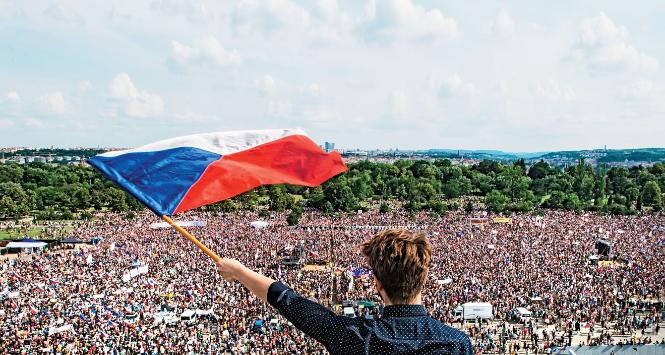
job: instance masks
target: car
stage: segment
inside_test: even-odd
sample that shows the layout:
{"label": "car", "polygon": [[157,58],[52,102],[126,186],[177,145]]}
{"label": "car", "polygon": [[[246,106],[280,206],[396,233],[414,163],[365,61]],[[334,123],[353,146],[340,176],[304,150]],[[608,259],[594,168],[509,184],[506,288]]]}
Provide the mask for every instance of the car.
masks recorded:
{"label": "car", "polygon": [[522,307],[519,307],[514,309],[514,319],[517,320],[522,323],[527,323],[532,317],[532,312],[527,309]]}
{"label": "car", "polygon": [[356,317],[355,312],[353,308],[354,307],[344,307],[343,310],[343,315],[347,317],[354,318]]}
{"label": "car", "polygon": [[192,324],[196,322],[197,318],[197,315],[195,311],[190,309],[186,309],[180,316],[180,320],[188,324]]}
{"label": "car", "polygon": [[197,309],[195,312],[197,317],[200,319],[215,321],[217,320],[217,317],[212,309],[205,310]]}

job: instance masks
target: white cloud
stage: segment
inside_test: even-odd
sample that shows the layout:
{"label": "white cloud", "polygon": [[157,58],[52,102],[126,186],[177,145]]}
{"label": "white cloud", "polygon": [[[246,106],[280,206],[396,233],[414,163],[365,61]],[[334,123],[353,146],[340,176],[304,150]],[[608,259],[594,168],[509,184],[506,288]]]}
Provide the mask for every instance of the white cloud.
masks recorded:
{"label": "white cloud", "polygon": [[370,0],[365,7],[368,24],[366,29],[370,39],[387,40],[399,40],[426,39],[431,40],[452,38],[458,34],[458,27],[455,19],[444,15],[441,10],[434,8],[429,10],[415,4],[410,0],[394,0],[380,1]]}
{"label": "white cloud", "polygon": [[65,100],[63,93],[59,91],[55,91],[41,96],[38,100],[43,109],[51,113],[58,114],[62,114],[66,112],[68,108],[68,106]]}
{"label": "white cloud", "polygon": [[21,102],[21,98],[18,92],[14,91],[10,91],[6,96],[6,102],[8,102],[14,104],[18,104]]}
{"label": "white cloud", "polygon": [[284,118],[288,117],[292,114],[293,110],[293,106],[291,102],[287,100],[270,100],[267,104],[266,115],[277,118]]}
{"label": "white cloud", "polygon": [[576,95],[573,89],[569,88],[565,88],[561,87],[558,83],[553,80],[550,80],[546,82],[541,82],[537,83],[535,90],[536,94],[550,101],[563,102],[567,102],[576,100]]}
{"label": "white cloud", "polygon": [[623,88],[621,95],[622,98],[626,100],[637,100],[651,96],[653,89],[653,83],[649,80],[641,80],[632,83]]}
{"label": "white cloud", "polygon": [[616,25],[606,14],[601,12],[598,16],[585,19],[581,27],[577,44],[572,48],[571,58],[586,62],[588,70],[594,75],[616,71],[617,69],[637,71],[658,69],[659,63],[657,59],[639,51],[631,45],[629,32],[624,26]]}
{"label": "white cloud", "polygon": [[79,92],[80,93],[84,93],[92,89],[93,87],[92,83],[88,80],[85,80],[78,83],[77,88]]}
{"label": "white cloud", "polygon": [[301,87],[300,90],[301,93],[312,97],[318,97],[324,94],[326,90],[325,86],[319,83],[311,83]]}
{"label": "white cloud", "polygon": [[430,86],[438,91],[439,95],[445,98],[449,98],[459,96],[472,96],[478,93],[478,91],[473,83],[463,81],[461,77],[457,74],[455,74],[440,82],[438,82],[434,79],[430,80]]}
{"label": "white cloud", "polygon": [[110,95],[115,98],[121,100],[124,104],[125,112],[128,116],[135,117],[149,117],[161,115],[164,111],[164,102],[160,95],[138,90],[127,73],[119,73],[112,81],[109,88]]}
{"label": "white cloud", "polygon": [[83,17],[75,11],[69,8],[59,4],[55,3],[45,9],[44,14],[51,18],[59,21],[81,25],[85,23]]}
{"label": "white cloud", "polygon": [[169,0],[158,0],[160,1],[155,1],[150,4],[150,9],[172,16],[183,16],[192,23],[200,23],[208,20],[211,15],[209,10],[203,2],[197,1]]}
{"label": "white cloud", "polygon": [[270,95],[275,93],[276,89],[276,83],[272,76],[267,74],[266,74],[259,80],[257,80],[256,86],[261,93],[266,95]]}
{"label": "white cloud", "polygon": [[403,90],[396,90],[391,93],[390,100],[392,110],[391,114],[395,117],[402,117],[406,115],[408,111],[408,98]]}
{"label": "white cloud", "polygon": [[42,121],[38,119],[34,118],[25,118],[23,121],[26,126],[37,128],[44,128],[48,125]]}
{"label": "white cloud", "polygon": [[0,119],[0,128],[10,128],[14,126],[14,122],[12,120],[6,119]]}
{"label": "white cloud", "polygon": [[236,32],[242,35],[248,35],[258,33],[271,33],[282,30],[303,31],[310,26],[311,17],[308,11],[291,0],[242,0],[235,7],[232,18],[233,27]]}
{"label": "white cloud", "polygon": [[214,121],[216,118],[213,116],[205,115],[192,112],[185,112],[183,113],[178,113],[174,115],[175,121],[182,123],[204,123]]}
{"label": "white cloud", "polygon": [[492,25],[492,32],[497,35],[506,37],[514,33],[515,29],[515,24],[512,18],[509,13],[505,8],[501,8],[494,21]]}
{"label": "white cloud", "polygon": [[317,0],[313,6],[311,18],[312,22],[308,34],[310,39],[321,42],[326,41],[330,42],[340,40],[347,38],[353,38],[350,35],[354,27],[357,23],[357,19],[353,18],[342,10],[339,6],[337,0]]}
{"label": "white cloud", "polygon": [[228,66],[242,63],[242,58],[236,50],[226,50],[215,37],[209,36],[204,38],[195,40],[191,46],[186,45],[175,41],[171,41],[171,58],[172,62],[180,66],[197,65]]}

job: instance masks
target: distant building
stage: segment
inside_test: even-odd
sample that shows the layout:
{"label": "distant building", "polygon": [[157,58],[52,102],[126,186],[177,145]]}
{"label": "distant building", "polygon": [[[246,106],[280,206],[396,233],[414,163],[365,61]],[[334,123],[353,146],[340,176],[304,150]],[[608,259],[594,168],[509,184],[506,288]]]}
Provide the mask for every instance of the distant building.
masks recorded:
{"label": "distant building", "polygon": [[333,151],[335,147],[335,143],[331,142],[325,142],[324,146],[324,150],[327,152],[329,152]]}

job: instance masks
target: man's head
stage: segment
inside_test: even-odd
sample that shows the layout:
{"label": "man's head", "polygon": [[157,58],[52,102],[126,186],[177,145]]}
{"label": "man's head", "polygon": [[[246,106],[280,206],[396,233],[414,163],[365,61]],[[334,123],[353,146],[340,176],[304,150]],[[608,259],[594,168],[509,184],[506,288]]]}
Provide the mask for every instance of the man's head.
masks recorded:
{"label": "man's head", "polygon": [[367,258],[369,265],[372,269],[375,277],[379,283],[379,291],[383,290],[393,304],[405,304],[413,302],[419,295],[426,280],[427,274],[431,259],[431,246],[424,234],[398,229],[400,230],[388,230],[377,234],[370,240],[361,245],[361,251]]}

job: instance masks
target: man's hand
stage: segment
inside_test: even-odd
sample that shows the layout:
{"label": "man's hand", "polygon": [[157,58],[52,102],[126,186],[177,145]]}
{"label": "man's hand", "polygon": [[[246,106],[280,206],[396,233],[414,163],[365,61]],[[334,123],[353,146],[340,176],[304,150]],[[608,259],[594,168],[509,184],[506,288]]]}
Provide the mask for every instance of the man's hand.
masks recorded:
{"label": "man's hand", "polygon": [[218,271],[222,276],[225,280],[230,282],[238,280],[240,272],[246,267],[238,261],[233,259],[224,258],[217,262],[217,267]]}
{"label": "man's hand", "polygon": [[264,301],[267,301],[267,295],[270,285],[275,281],[268,277],[259,274],[249,269],[238,261],[233,259],[223,258],[216,263],[218,272],[220,273],[225,280],[231,282],[236,280],[240,282],[259,298]]}

